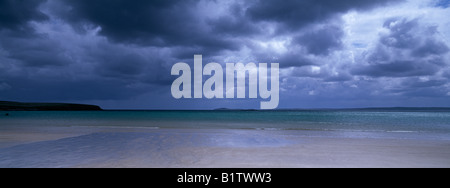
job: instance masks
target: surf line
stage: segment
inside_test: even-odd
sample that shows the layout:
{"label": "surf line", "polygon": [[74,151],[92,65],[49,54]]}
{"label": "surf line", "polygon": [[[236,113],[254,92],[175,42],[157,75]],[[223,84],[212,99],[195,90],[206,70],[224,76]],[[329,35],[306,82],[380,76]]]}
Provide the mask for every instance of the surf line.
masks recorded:
{"label": "surf line", "polygon": [[[226,69],[225,73],[226,79],[225,87],[223,82],[224,76],[224,72],[222,67],[220,64],[212,62],[207,64],[203,67],[202,55],[194,55],[194,66],[193,75],[189,64],[182,62],[173,65],[171,71],[171,75],[176,76],[180,76],[172,82],[171,90],[172,96],[176,99],[187,98],[201,99],[204,97],[207,99],[224,99],[224,90],[226,99],[234,99],[237,92],[237,98],[240,99],[246,98],[246,72],[249,76],[248,81],[249,92],[248,97],[252,99],[258,98],[258,87],[259,89],[259,97],[263,99],[271,99],[268,101],[261,101],[260,108],[265,110],[278,108],[279,102],[279,63],[271,63],[270,80],[270,89],[268,89],[268,63],[259,63],[258,66],[254,63],[249,63],[245,65],[241,63],[226,63]],[[203,84],[203,76],[211,76],[206,80]],[[195,82],[192,84],[192,76]],[[192,97],[192,85],[194,93]],[[213,71],[215,75],[211,75]],[[237,91],[235,93],[235,87]]]}

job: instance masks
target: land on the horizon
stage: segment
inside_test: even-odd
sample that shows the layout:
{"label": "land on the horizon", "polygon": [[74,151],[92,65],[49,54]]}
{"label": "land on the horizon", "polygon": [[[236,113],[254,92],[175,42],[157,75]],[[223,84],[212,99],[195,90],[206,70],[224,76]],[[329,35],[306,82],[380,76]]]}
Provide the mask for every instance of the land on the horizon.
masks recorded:
{"label": "land on the horizon", "polygon": [[[107,109],[102,109],[99,105],[86,104],[64,103],[51,103],[29,102],[1,101],[0,101],[0,111],[94,111],[109,110]],[[286,111],[323,110],[335,110],[342,111],[340,110],[370,111],[450,111],[450,107],[363,107],[359,108],[282,108],[271,110],[247,109],[223,108],[218,108],[212,110],[214,111]],[[132,109],[114,109],[117,110],[134,110]]]}
{"label": "land on the horizon", "polygon": [[95,111],[102,110],[102,108],[98,106],[94,105],[81,104],[61,103],[30,103],[18,102],[4,101],[0,101],[0,111]]}

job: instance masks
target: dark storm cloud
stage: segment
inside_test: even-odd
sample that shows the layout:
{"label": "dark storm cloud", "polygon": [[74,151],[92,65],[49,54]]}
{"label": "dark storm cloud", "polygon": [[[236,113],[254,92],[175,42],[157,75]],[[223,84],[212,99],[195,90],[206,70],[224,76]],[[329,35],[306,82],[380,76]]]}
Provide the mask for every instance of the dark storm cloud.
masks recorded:
{"label": "dark storm cloud", "polygon": [[112,54],[98,65],[97,69],[100,75],[109,77],[122,78],[127,78],[131,77],[138,76],[143,73],[144,70],[141,68],[145,67],[146,61],[144,58],[137,54],[130,54],[118,55]]}
{"label": "dark storm cloud", "polygon": [[364,10],[389,3],[396,2],[391,0],[338,0],[340,1],[332,0],[304,0],[300,1],[296,0],[285,0],[281,3],[277,0],[260,0],[255,3],[247,10],[247,14],[255,21],[267,21],[279,24],[285,28],[293,30],[298,29],[306,25],[316,23],[330,18],[336,14],[340,13],[344,13],[350,10]]}
{"label": "dark storm cloud", "polygon": [[[183,58],[187,57],[186,53],[190,54],[196,52],[208,56],[219,55],[223,50],[236,51],[246,44],[245,40],[266,32],[257,22],[266,21],[272,22],[277,26],[276,30],[283,29],[278,26],[284,26],[294,29],[299,29],[306,25],[321,22],[339,13],[344,13],[352,9],[363,10],[386,4],[393,1],[382,0],[374,1],[353,1],[349,0],[343,1],[314,1],[310,0],[304,1],[285,1],[281,3],[277,1],[249,1],[238,3],[232,1],[226,13],[217,17],[205,19],[205,15],[198,14],[197,6],[201,1],[190,0],[186,1],[154,1],[140,0],[131,2],[124,0],[111,1],[107,0],[65,0],[66,5],[70,7],[67,12],[62,13],[62,17],[71,22],[74,27],[83,28],[79,25],[91,24],[100,26],[102,29],[100,33],[115,42],[137,44],[145,46],[174,47],[187,47],[174,55],[178,57]],[[316,33],[309,33],[300,38],[305,44],[310,53],[322,55],[340,47],[340,39],[342,35],[342,30],[336,27],[319,29]],[[308,40],[308,37],[317,39],[319,43]]]}
{"label": "dark storm cloud", "polygon": [[19,38],[7,32],[2,32],[4,33],[0,33],[0,47],[2,47],[9,52],[5,57],[16,60],[24,67],[34,67],[39,68],[43,67],[60,66],[66,65],[72,63],[70,57],[66,56],[65,52],[61,48],[60,44],[56,41],[48,40],[46,36],[40,35],[32,34],[28,36],[24,36]]}
{"label": "dark storm cloud", "polygon": [[[106,0],[66,0],[67,5],[71,7],[70,11],[62,16],[76,27],[85,24],[93,24],[101,27],[101,34],[116,42],[137,44],[145,46],[171,47],[182,46],[198,47],[203,54],[214,55],[220,51],[229,49],[234,50],[239,49],[239,45],[233,42],[214,35],[210,33],[201,19],[196,14],[195,7],[199,1],[185,0],[187,1],[161,0],[154,1],[142,0],[131,1],[123,0],[118,0],[114,1]],[[223,24],[222,27],[227,27]]]}
{"label": "dark storm cloud", "polygon": [[256,56],[255,57],[255,62],[275,63],[279,63],[280,68],[299,67],[301,67],[311,65],[316,65],[317,63],[312,60],[299,50],[293,50],[283,53],[278,53],[271,51],[258,50],[256,47],[252,55]]}
{"label": "dark storm cloud", "polygon": [[399,60],[400,61],[392,61],[384,63],[374,63],[368,66],[364,66],[354,69],[353,73],[357,75],[364,75],[376,77],[404,77],[421,76],[434,75],[440,70],[441,66],[441,62],[427,61],[406,61],[408,60],[403,61]]}
{"label": "dark storm cloud", "polygon": [[143,49],[138,47],[134,47],[112,44],[105,41],[94,43],[86,49],[82,49],[78,58],[76,56],[78,64],[85,64],[86,67],[91,68],[91,72],[87,74],[93,79],[100,79],[105,78],[117,83],[138,84],[167,84],[171,78],[170,77],[170,70],[169,61],[173,58],[162,59],[158,56],[158,52],[154,49]]}
{"label": "dark storm cloud", "polygon": [[233,36],[237,37],[242,36],[250,36],[263,33],[263,29],[260,28],[254,23],[246,16],[245,8],[240,4],[234,4],[229,7],[228,14],[220,16],[220,17],[212,19],[206,21],[211,28],[213,33],[219,34],[217,36],[223,35],[228,37]]}
{"label": "dark storm cloud", "polygon": [[124,0],[118,0],[114,1],[106,0],[65,0],[64,2],[70,7],[70,11],[63,14],[66,19],[75,23],[84,22],[96,24],[102,27],[102,34],[109,36],[118,41],[123,41],[140,42],[140,40],[147,40],[157,43],[160,37],[164,38],[171,34],[181,32],[182,28],[176,28],[179,26],[184,25],[183,21],[189,21],[191,16],[183,7],[190,2],[186,1],[160,0],[153,1],[143,0],[136,0],[132,2]]}
{"label": "dark storm cloud", "polygon": [[104,79],[88,80],[76,80],[64,79],[38,78],[28,79],[21,77],[12,77],[8,83],[12,89],[0,92],[0,98],[7,99],[25,101],[35,100],[42,101],[54,101],[77,100],[114,100],[125,99],[136,96],[137,92],[142,94],[143,90],[138,88],[132,88],[126,87],[126,84],[122,83],[112,82]]}
{"label": "dark storm cloud", "polygon": [[328,55],[330,51],[342,48],[342,43],[341,39],[344,35],[344,33],[340,27],[332,25],[327,25],[323,27],[312,31],[310,31],[295,39],[295,42],[299,44],[304,45],[309,53],[316,55]]}
{"label": "dark storm cloud", "polygon": [[45,2],[45,0],[0,0],[0,30],[5,28],[14,29],[22,29],[30,21],[39,21],[46,20],[48,17],[39,10],[38,7],[41,3]]}
{"label": "dark storm cloud", "polygon": [[[448,68],[448,42],[439,39],[438,26],[425,26],[420,19],[391,18],[384,22],[384,30],[375,41],[363,41],[359,50],[367,50],[361,55],[346,44],[352,36],[345,26],[347,20],[340,16],[355,9],[358,13],[398,1],[380,0],[345,0],[341,1],[325,0],[282,1],[262,0],[239,1],[165,0],[132,0],[0,0],[0,100],[46,101],[96,101],[120,108],[132,100],[140,107],[201,109],[205,107],[217,108],[230,102],[200,100],[180,101],[172,100],[169,88],[175,77],[170,75],[171,66],[179,61],[193,65],[193,54],[203,54],[203,63],[215,62],[222,63],[250,62],[261,63],[280,63],[281,95],[291,96],[280,99],[286,104],[304,105],[298,99],[316,99],[308,102],[312,107],[324,100],[334,104],[338,100],[367,100],[376,99],[372,93],[399,94],[397,99],[401,99],[402,95],[445,95],[450,72],[444,70]],[[237,108],[245,108],[245,103],[232,103]],[[411,79],[417,76],[428,77],[421,79]],[[395,82],[403,87],[396,87]],[[385,84],[391,88],[384,89]]]}
{"label": "dark storm cloud", "polygon": [[[293,67],[300,67],[309,65],[313,65],[317,64],[315,63],[311,60],[307,58],[302,54],[301,53],[297,53],[289,52],[291,53],[286,53],[278,58],[278,59],[275,61],[280,62],[280,68]],[[263,62],[271,62],[275,60],[270,61],[266,60],[267,61],[260,61]]]}
{"label": "dark storm cloud", "polygon": [[409,20],[405,18],[392,18],[385,21],[383,27],[389,30],[389,33],[381,35],[377,47],[367,56],[366,60],[368,64],[354,68],[351,72],[357,75],[365,75],[375,77],[399,77],[428,76],[434,75],[443,68],[447,66],[442,56],[450,50],[444,43],[439,41],[436,36],[436,27],[427,27],[420,24],[419,19],[415,19]]}

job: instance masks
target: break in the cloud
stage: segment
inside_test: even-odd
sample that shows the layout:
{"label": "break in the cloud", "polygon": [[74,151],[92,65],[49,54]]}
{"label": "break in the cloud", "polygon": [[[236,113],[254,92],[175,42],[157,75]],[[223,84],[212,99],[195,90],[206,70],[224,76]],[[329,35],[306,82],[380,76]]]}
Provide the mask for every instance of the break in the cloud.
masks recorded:
{"label": "break in the cloud", "polygon": [[174,100],[170,94],[170,84],[176,78],[170,75],[171,66],[179,61],[193,64],[193,54],[203,54],[204,63],[215,61],[222,64],[232,62],[280,62],[281,78],[280,108],[358,107],[373,106],[450,106],[450,99],[450,47],[449,0],[346,0],[342,1],[322,0],[252,1],[162,0],[153,1],[141,0],[130,1],[120,0],[31,0],[27,1],[1,0],[0,5],[0,100],[81,102],[95,103],[107,108],[181,109],[242,108],[257,108],[260,100]]}

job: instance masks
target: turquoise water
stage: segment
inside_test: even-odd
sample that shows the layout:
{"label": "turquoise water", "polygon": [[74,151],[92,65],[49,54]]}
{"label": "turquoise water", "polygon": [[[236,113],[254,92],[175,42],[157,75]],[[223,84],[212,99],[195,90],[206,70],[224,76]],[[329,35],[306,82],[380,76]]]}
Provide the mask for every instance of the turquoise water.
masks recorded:
{"label": "turquoise water", "polygon": [[[29,112],[22,111],[8,112],[2,112],[0,118],[0,127],[17,126],[112,126],[137,127],[172,128],[214,128],[237,129],[311,130],[326,131],[370,131],[393,132],[425,132],[450,133],[450,112],[444,111],[371,111],[347,110],[304,110],[300,111],[81,111],[47,112],[43,111]],[[4,116],[5,113],[9,113],[9,116]]]}

